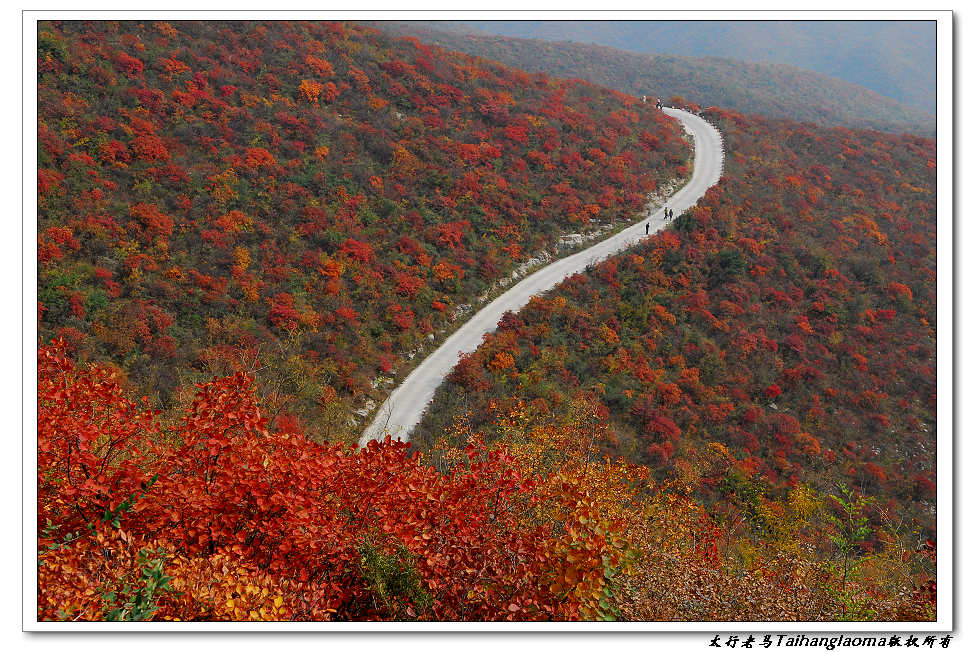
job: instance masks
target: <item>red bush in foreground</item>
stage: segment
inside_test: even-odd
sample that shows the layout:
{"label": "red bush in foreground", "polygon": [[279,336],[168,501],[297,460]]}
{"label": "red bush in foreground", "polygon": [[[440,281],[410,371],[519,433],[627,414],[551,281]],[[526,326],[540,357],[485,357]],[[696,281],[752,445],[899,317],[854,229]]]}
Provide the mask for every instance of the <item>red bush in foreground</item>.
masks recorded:
{"label": "red bush in foreground", "polygon": [[[408,453],[408,445],[395,441],[375,442],[361,452],[311,443],[299,434],[269,431],[248,377],[241,373],[202,385],[181,423],[163,427],[154,413],[126,399],[107,371],[98,368],[78,369],[66,356],[62,343],[39,350],[38,511],[40,566],[39,617],[102,619],[123,608],[125,591],[150,576],[152,567],[171,574],[172,594],[160,588],[157,617],[169,619],[279,618],[325,620],[333,619],[418,618],[442,620],[542,619],[579,617],[581,601],[572,595],[573,581],[583,582],[582,573],[556,579],[550,566],[553,522],[529,522],[530,506],[540,498],[504,450],[468,445],[465,459],[449,473],[439,473]],[[599,546],[578,553],[580,567],[601,559]],[[228,589],[226,599],[216,600],[212,583]]]}

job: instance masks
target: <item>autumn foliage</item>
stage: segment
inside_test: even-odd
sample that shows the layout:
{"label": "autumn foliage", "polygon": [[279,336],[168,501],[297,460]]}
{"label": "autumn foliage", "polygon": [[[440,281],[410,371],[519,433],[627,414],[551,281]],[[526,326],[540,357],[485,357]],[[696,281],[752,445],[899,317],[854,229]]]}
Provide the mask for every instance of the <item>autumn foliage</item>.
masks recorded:
{"label": "autumn foliage", "polygon": [[[163,426],[157,414],[125,398],[106,369],[77,369],[59,344],[39,351],[39,617],[104,619],[123,601],[123,586],[138,584],[146,570],[156,563],[170,580],[155,595],[157,611],[145,615],[163,619],[350,619],[367,618],[465,620],[578,618],[597,614],[603,566],[603,545],[581,547],[567,560],[561,550],[572,542],[557,536],[560,520],[533,518],[540,501],[572,506],[573,492],[538,493],[539,478],[521,472],[508,452],[471,443],[448,472],[437,472],[398,442],[374,443],[361,452],[313,444],[300,433],[267,430],[267,419],[255,399],[251,380],[241,373],[202,385],[183,420]],[[577,537],[593,530],[575,516]]]}
{"label": "autumn foliage", "polygon": [[346,444],[359,434],[351,408],[383,397],[434,341],[532,255],[553,248],[566,230],[587,234],[628,221],[659,185],[685,175],[689,149],[676,122],[633,98],[576,80],[555,80],[345,23],[56,22],[42,23],[38,37],[38,618],[45,620],[931,620],[937,613],[934,436],[936,426],[934,142],[920,138],[822,128],[708,109],[726,139],[725,177],[694,208],[629,253],[603,262],[504,319],[476,352],[459,361],[411,446],[388,438],[359,450]]}
{"label": "autumn foliage", "polygon": [[[441,447],[428,457],[409,452],[408,445],[387,440],[358,451],[311,443],[293,429],[270,431],[249,377],[241,373],[202,384],[191,407],[181,419],[159,414],[125,398],[107,370],[74,365],[59,342],[39,350],[38,611],[39,619],[114,620],[526,620],[696,617],[670,601],[653,600],[646,590],[706,569],[724,578],[729,557],[750,549],[746,540],[731,539],[722,522],[689,499],[680,487],[654,486],[647,468],[601,457],[594,443],[608,435],[604,417],[594,403],[580,399],[566,422],[531,423],[528,406],[496,416],[505,444],[486,447],[468,428],[458,424],[445,436],[463,445]],[[794,617],[835,618],[843,605],[822,586],[805,580],[787,559],[787,545],[775,561],[756,552],[749,559],[751,591],[764,592],[800,581],[806,601],[792,604]],[[927,590],[903,598],[904,585],[888,586],[861,577],[843,589],[860,600],[860,614],[930,616]],[[723,604],[729,598],[720,582],[705,605],[716,619],[747,617],[757,613]],[[782,522],[778,527],[804,527],[818,500],[808,493],[797,508],[802,519]],[[837,581],[830,566],[805,558],[803,569],[817,569],[825,583]],[[719,473],[728,466],[721,455],[699,464],[704,473]],[[752,505],[771,520],[775,504]],[[783,542],[797,532],[781,532]]]}
{"label": "autumn foliage", "polygon": [[[166,407],[185,406],[191,398],[181,388],[215,375],[294,364],[294,376],[256,378],[263,394],[284,383],[293,398],[279,415],[301,418],[319,439],[355,439],[357,427],[344,415],[389,390],[374,379],[408,371],[430,335],[449,330],[462,311],[537,252],[554,247],[565,230],[585,232],[631,219],[651,191],[674,178],[691,153],[677,122],[622,95],[584,82],[552,79],[350,24],[303,22],[97,22],[53,21],[39,26],[38,131],[39,273],[40,333],[46,341],[63,335],[82,359],[112,361],[136,387]],[[335,392],[338,409],[325,416],[315,401],[322,392]],[[344,309],[356,311],[357,321],[342,318]]]}
{"label": "autumn foliage", "polygon": [[[686,468],[686,460],[712,441],[728,449],[739,472],[782,497],[800,483],[828,493],[842,482],[858,487],[904,515],[925,536],[934,536],[936,397],[936,279],[934,171],[928,165],[935,142],[915,137],[823,128],[711,109],[707,115],[722,131],[727,149],[725,176],[694,208],[674,220],[674,228],[663,231],[629,253],[601,263],[590,272],[569,278],[548,296],[534,298],[518,315],[506,315],[477,351],[454,371],[413,437],[415,445],[429,448],[458,413],[470,411],[472,427],[491,440],[491,401],[505,405],[523,400],[560,415],[576,390],[591,391],[605,407],[617,438],[604,450],[653,467],[658,480]],[[720,492],[706,485],[697,486],[698,495],[717,500]]]}

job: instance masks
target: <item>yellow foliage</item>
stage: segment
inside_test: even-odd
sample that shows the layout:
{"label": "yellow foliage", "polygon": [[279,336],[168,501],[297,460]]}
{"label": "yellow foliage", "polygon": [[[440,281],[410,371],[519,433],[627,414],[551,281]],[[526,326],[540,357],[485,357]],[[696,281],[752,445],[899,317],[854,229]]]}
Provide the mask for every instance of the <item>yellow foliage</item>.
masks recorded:
{"label": "yellow foliage", "polygon": [[287,601],[280,593],[280,582],[260,570],[241,564],[237,555],[219,552],[207,558],[175,558],[166,568],[173,577],[172,586],[178,593],[170,599],[171,610],[162,610],[162,619],[172,619],[170,613],[195,613],[198,620],[274,621],[291,619],[297,610],[293,598]]}
{"label": "yellow foliage", "polygon": [[419,159],[403,146],[397,143],[393,151],[394,163],[394,167],[400,174],[410,174],[416,171],[419,165]]}
{"label": "yellow foliage", "polygon": [[250,251],[243,247],[239,246],[234,249],[234,263],[242,269],[242,270],[247,268],[251,260]]}

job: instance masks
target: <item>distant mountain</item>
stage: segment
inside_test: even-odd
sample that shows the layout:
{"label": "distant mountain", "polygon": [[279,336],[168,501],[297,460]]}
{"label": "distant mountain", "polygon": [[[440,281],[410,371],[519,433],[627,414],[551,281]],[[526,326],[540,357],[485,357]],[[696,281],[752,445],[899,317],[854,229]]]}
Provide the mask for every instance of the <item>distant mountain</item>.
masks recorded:
{"label": "distant mountain", "polygon": [[722,56],[757,62],[790,64],[855,83],[919,109],[935,113],[936,28],[934,21],[459,21],[451,23],[438,23],[439,28],[474,30],[507,36],[599,44],[638,52],[698,56]]}
{"label": "distant mountain", "polygon": [[790,65],[748,62],[726,58],[644,54],[588,44],[527,39],[434,29],[431,25],[457,27],[456,23],[377,22],[371,24],[393,34],[416,36],[424,41],[492,59],[534,72],[543,72],[562,77],[576,77],[630,94],[669,98],[675,94],[702,105],[714,105],[745,112],[818,123],[829,126],[841,125],[853,128],[869,128],[892,132],[910,132],[931,137],[935,131],[935,118],[930,113],[898,102],[862,86]]}

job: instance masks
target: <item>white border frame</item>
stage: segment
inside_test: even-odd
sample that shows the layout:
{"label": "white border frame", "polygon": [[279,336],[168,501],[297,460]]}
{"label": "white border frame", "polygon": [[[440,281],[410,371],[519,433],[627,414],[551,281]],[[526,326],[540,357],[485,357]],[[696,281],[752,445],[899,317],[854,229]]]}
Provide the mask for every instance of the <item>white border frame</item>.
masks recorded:
{"label": "white border frame", "polygon": [[[471,632],[735,632],[750,631],[767,633],[870,632],[942,632],[952,630],[955,622],[954,537],[953,467],[957,452],[953,447],[954,419],[953,284],[953,67],[952,12],[944,11],[535,11],[435,11],[370,10],[296,11],[232,10],[205,11],[177,10],[39,11],[29,10],[22,13],[23,61],[23,236],[22,247],[23,273],[23,430],[22,434],[23,536],[23,627],[25,631],[118,632],[180,631],[261,632]],[[85,20],[450,20],[454,19],[583,20],[931,20],[937,22],[937,127],[940,143],[937,152],[938,263],[937,314],[938,397],[937,478],[938,539],[938,620],[932,623],[743,622],[539,623],[381,623],[363,622],[341,623],[53,623],[36,620],[36,437],[26,444],[37,426],[36,403],[37,379],[34,353],[37,339],[36,178],[36,37],[38,20]]]}

